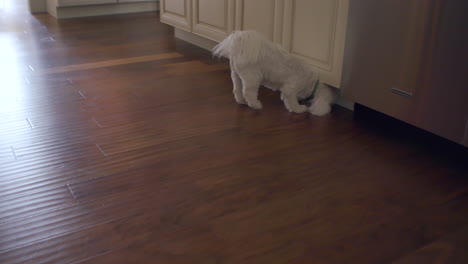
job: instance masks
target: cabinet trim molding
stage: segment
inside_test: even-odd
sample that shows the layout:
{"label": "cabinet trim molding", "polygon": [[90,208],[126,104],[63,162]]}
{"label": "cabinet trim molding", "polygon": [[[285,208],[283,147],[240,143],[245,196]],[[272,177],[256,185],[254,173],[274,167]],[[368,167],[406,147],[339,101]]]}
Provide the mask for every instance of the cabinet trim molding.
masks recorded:
{"label": "cabinet trim molding", "polygon": [[235,16],[234,12],[235,10],[235,0],[224,0],[223,20],[223,25],[214,25],[204,21],[200,21],[200,0],[192,0],[192,32],[199,35],[203,36],[211,40],[217,41],[221,41],[226,37],[234,30]]}
{"label": "cabinet trim molding", "polygon": [[183,1],[183,6],[184,8],[183,15],[176,13],[170,11],[166,9],[166,1],[162,0],[164,1],[160,1],[160,13],[161,21],[168,24],[179,28],[188,31],[192,31],[191,15],[192,11],[192,1],[188,0],[180,0],[178,1]]}

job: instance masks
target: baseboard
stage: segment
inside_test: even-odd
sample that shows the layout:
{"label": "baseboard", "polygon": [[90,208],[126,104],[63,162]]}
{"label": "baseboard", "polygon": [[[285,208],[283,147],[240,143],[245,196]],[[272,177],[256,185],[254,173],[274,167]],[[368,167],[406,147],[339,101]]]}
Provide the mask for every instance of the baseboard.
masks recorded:
{"label": "baseboard", "polygon": [[206,38],[187,31],[177,28],[175,28],[174,31],[175,33],[175,37],[182,40],[209,51],[211,51],[213,47],[217,44],[217,42],[210,40]]}
{"label": "baseboard", "polygon": [[132,3],[125,3],[104,5],[82,6],[67,7],[57,8],[48,8],[50,14],[55,17],[59,19],[94,16],[107,15],[117,14],[132,13],[154,11],[159,10],[159,2],[134,2]]}
{"label": "baseboard", "polygon": [[352,111],[354,111],[354,107],[355,103],[354,102],[347,99],[341,96],[342,97],[339,97],[336,103],[337,104],[343,107]]}

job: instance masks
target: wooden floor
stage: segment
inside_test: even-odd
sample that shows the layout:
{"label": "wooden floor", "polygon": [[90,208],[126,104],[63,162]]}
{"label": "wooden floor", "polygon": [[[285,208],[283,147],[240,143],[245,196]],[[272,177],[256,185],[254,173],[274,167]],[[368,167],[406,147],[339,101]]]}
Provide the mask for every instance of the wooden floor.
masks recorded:
{"label": "wooden floor", "polygon": [[175,39],[171,28],[158,22],[158,13],[148,13],[57,21],[46,15],[32,16],[26,13],[23,1],[6,0],[7,5],[0,9],[0,263],[175,263],[293,263],[467,263],[468,211],[468,169],[464,159],[379,128],[371,122],[353,120],[353,113],[337,106],[331,115],[322,118],[287,112],[276,93],[263,90],[260,96],[265,110],[255,111],[234,103],[227,62],[213,60],[207,52]]}

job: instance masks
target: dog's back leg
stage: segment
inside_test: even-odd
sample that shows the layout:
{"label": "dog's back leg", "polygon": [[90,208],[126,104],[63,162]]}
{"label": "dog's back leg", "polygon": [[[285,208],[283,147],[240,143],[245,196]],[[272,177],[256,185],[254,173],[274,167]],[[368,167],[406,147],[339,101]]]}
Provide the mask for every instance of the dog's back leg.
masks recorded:
{"label": "dog's back leg", "polygon": [[237,72],[239,76],[242,81],[243,87],[242,94],[248,105],[250,107],[254,109],[261,109],[262,105],[258,98],[258,92],[262,77],[260,72],[254,69],[243,69],[239,72],[239,66]]}
{"label": "dog's back leg", "polygon": [[231,61],[231,76],[233,84],[233,92],[236,102],[240,104],[247,104],[247,103],[242,93],[242,81],[237,73],[234,68]]}

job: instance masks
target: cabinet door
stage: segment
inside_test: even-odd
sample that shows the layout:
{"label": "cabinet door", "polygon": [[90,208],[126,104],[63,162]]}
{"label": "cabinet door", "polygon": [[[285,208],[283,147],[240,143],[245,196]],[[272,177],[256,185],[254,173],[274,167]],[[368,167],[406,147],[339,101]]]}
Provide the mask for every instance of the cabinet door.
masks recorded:
{"label": "cabinet door", "polygon": [[349,30],[347,48],[347,58],[345,62],[344,95],[353,101],[407,122],[412,122],[415,113],[414,102],[416,92],[415,88],[419,86],[418,82],[420,65],[425,65],[423,51],[430,46],[429,39],[425,36],[428,31],[429,19],[432,8],[432,1],[408,0],[360,0],[351,2],[349,18]]}
{"label": "cabinet door", "polygon": [[161,21],[168,24],[187,31],[191,31],[191,0],[160,0],[160,7]]}
{"label": "cabinet door", "polygon": [[285,0],[285,11],[283,26],[283,37],[282,42],[284,47],[291,53],[307,60],[319,74],[322,81],[336,87],[340,87],[343,56],[348,8],[348,0]]}
{"label": "cabinet door", "polygon": [[221,41],[234,30],[234,14],[235,10],[234,5],[234,0],[193,0],[193,27],[192,32],[215,41]]}
{"label": "cabinet door", "polygon": [[277,43],[281,43],[281,37],[283,14],[284,0],[257,0],[253,1],[249,0],[237,0],[236,9],[236,30],[254,30],[263,34],[268,39]]}
{"label": "cabinet door", "polygon": [[349,33],[347,39],[345,69],[345,75],[343,79],[344,95],[351,100],[466,146],[468,146],[468,91],[467,87],[468,77],[466,73],[468,57],[466,46],[468,39],[468,27],[466,27],[466,15],[467,1],[451,0],[378,0],[351,1],[349,17]]}

